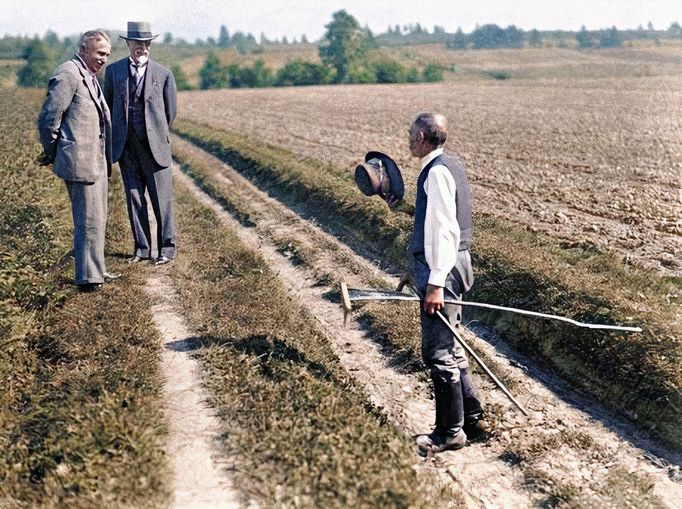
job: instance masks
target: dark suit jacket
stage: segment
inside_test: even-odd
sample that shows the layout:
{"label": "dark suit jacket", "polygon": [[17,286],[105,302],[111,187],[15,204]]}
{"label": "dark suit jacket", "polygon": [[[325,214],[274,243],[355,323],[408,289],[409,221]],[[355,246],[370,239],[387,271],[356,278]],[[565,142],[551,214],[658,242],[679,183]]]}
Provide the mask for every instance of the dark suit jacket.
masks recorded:
{"label": "dark suit jacket", "polygon": [[[149,59],[146,72],[144,90],[145,118],[146,128],[149,144],[153,157],[160,166],[167,167],[172,164],[169,136],[170,127],[176,115],[177,92],[174,76],[168,69]],[[106,101],[111,111],[113,130],[113,159],[116,163],[123,153],[126,144],[128,125],[128,100],[129,58],[127,57],[108,66],[105,71],[104,90]]]}
{"label": "dark suit jacket", "polygon": [[[111,175],[112,154],[111,149],[111,125],[109,109],[102,98],[100,101],[98,88],[93,85],[90,73],[79,58],[75,57],[58,67],[48,84],[47,96],[40,112],[37,124],[41,143],[44,151],[43,163],[54,163],[53,171],[60,177],[67,181],[92,183],[100,176],[105,165],[109,176]],[[104,152],[101,148],[104,140]]]}

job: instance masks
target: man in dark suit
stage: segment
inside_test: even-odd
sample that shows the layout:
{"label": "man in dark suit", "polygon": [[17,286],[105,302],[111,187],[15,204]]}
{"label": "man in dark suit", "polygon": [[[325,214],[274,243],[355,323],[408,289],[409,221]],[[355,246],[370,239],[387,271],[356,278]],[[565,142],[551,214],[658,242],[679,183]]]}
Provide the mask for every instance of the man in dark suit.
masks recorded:
{"label": "man in dark suit", "polygon": [[[119,36],[127,41],[129,56],[108,66],[105,73],[104,94],[112,114],[113,136],[113,161],[119,163],[123,179],[129,216],[134,239],[134,252],[130,262],[138,262],[144,259],[153,259],[156,265],[168,263],[175,257],[176,243],[174,230],[170,140],[169,131],[176,114],[176,86],[173,74],[168,69],[149,59],[151,42],[158,35],[151,35],[149,22],[128,22],[127,36]],[[157,239],[158,253],[152,257],[152,244],[145,192],[149,194],[157,224]]]}
{"label": "man in dark suit", "polygon": [[75,282],[83,292],[95,290],[105,281],[119,276],[106,272],[104,251],[107,210],[108,179],[111,174],[111,127],[110,114],[95,74],[106,64],[111,48],[109,35],[100,30],[90,30],[81,36],[77,54],[59,67],[49,81],[46,99],[40,112],[37,124],[43,151],[39,161],[41,165],[53,164],[53,171],[64,180],[70,197],[74,227]]}

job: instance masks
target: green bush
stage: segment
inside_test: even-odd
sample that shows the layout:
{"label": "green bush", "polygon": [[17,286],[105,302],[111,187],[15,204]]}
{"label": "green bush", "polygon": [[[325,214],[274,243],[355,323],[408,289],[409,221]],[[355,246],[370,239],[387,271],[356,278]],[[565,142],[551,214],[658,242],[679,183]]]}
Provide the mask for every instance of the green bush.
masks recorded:
{"label": "green bush", "polygon": [[383,59],[371,63],[375,74],[375,81],[378,83],[402,83],[407,81],[407,70],[397,61],[387,59]]}
{"label": "green bush", "polygon": [[331,82],[331,72],[329,68],[325,66],[305,61],[301,59],[295,59],[286,63],[278,72],[275,79],[275,86],[301,86],[327,84]]}
{"label": "green bush", "polygon": [[423,73],[423,81],[428,82],[439,82],[444,80],[444,71],[443,67],[438,64],[430,63],[425,66]]}

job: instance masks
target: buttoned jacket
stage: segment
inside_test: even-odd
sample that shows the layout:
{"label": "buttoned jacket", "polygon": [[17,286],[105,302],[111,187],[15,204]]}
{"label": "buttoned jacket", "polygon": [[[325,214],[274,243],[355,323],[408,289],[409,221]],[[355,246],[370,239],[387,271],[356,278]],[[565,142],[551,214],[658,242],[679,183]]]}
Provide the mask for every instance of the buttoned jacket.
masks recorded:
{"label": "buttoned jacket", "polygon": [[[177,104],[177,94],[175,80],[171,71],[149,59],[144,78],[144,112],[147,138],[153,157],[160,166],[167,167],[171,165],[172,160],[169,135],[171,125],[176,116]],[[105,72],[104,87],[104,94],[108,105],[111,111],[113,128],[113,160],[117,163],[124,151],[128,134],[128,104],[129,100],[128,83],[130,75],[129,69],[130,59],[126,57],[108,66]]]}

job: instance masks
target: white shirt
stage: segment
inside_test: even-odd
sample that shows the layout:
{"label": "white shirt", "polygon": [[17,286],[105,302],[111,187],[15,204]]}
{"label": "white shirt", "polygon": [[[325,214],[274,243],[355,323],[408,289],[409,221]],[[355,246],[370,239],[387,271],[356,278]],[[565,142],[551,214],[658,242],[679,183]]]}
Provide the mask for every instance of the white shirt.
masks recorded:
{"label": "white shirt", "polygon": [[137,71],[134,66],[135,65],[139,65],[135,63],[131,57],[129,57],[129,63],[130,69],[134,77],[136,71],[139,74],[140,80],[144,77],[148,65],[148,61],[146,64],[138,66]]}
{"label": "white shirt", "polygon": [[[447,276],[456,264],[460,239],[460,227],[457,220],[457,213],[455,197],[456,185],[454,178],[446,166],[442,165],[435,165],[430,170],[423,187],[428,198],[427,203],[424,230],[424,256],[430,269],[429,284],[444,287]],[[435,158],[443,153],[443,148],[438,148],[421,159],[421,170]]]}

